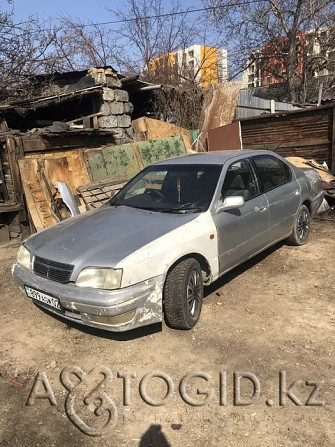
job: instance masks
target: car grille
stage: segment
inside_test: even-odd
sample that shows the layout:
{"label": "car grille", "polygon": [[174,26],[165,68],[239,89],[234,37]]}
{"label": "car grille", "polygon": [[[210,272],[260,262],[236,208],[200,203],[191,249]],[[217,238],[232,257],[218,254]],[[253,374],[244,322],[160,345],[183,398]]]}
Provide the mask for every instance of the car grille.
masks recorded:
{"label": "car grille", "polygon": [[61,283],[68,283],[74,267],[73,265],[66,264],[42,258],[35,256],[34,260],[33,271],[38,275],[47,279]]}

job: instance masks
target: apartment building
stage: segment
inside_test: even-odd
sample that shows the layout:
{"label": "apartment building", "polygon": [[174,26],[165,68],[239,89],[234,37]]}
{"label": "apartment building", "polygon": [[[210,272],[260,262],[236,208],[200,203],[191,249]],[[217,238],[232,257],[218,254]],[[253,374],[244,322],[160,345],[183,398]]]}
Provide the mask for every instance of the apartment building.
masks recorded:
{"label": "apartment building", "polygon": [[[249,55],[247,62],[247,67],[243,74],[243,80],[245,85],[249,88],[259,87],[281,83],[285,77],[286,67],[284,58],[280,57],[279,53],[284,54],[287,50],[287,38],[283,37],[275,43],[267,43],[260,49],[255,51]],[[323,29],[318,32],[314,30],[306,32],[300,32],[296,37],[297,53],[296,72],[301,75],[309,58],[309,64],[314,66],[313,73],[313,77],[326,76],[335,73],[335,42],[331,43],[332,37],[331,30],[327,29]]]}
{"label": "apartment building", "polygon": [[149,65],[145,70],[152,77],[159,79],[165,78],[165,82],[168,82],[181,84],[185,82],[196,82],[205,88],[214,84],[225,82],[228,77],[227,54],[227,50],[203,45],[193,45],[184,49],[162,55],[152,60]]}

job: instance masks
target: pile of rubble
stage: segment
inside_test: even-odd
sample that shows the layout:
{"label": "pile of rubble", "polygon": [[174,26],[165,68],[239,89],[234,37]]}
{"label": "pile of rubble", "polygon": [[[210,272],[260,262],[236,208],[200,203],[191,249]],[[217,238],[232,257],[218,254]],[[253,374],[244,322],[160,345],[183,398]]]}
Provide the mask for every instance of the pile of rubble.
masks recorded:
{"label": "pile of rubble", "polygon": [[330,219],[335,219],[335,175],[329,170],[327,165],[325,162],[321,164],[317,163],[314,159],[308,160],[303,158],[297,157],[287,157],[287,160],[296,166],[302,168],[306,168],[310,167],[316,170],[320,176],[322,181],[322,188],[324,192],[325,197],[318,211],[318,218],[327,220]]}

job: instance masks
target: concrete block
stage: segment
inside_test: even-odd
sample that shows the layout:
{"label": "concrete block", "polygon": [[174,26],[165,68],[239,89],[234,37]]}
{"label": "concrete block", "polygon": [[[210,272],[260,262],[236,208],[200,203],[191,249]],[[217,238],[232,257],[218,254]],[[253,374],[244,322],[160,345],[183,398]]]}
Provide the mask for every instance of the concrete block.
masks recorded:
{"label": "concrete block", "polygon": [[99,127],[104,128],[113,128],[118,127],[118,120],[116,116],[112,116],[111,115],[107,116],[102,116],[98,118]]}
{"label": "concrete block", "polygon": [[119,79],[112,76],[107,76],[106,79],[106,83],[107,87],[121,87],[122,85],[121,81]]}
{"label": "concrete block", "polygon": [[110,105],[109,102],[105,102],[101,104],[100,109],[100,114],[101,112],[104,116],[111,115]]}
{"label": "concrete block", "polygon": [[118,126],[122,128],[126,128],[131,126],[131,117],[128,115],[124,114],[117,117]]}
{"label": "concrete block", "polygon": [[134,139],[135,135],[135,133],[133,127],[130,127],[126,129],[126,135],[132,140]]}
{"label": "concrete block", "polygon": [[109,88],[105,87],[104,89],[103,87],[103,92],[102,99],[105,101],[113,101],[115,96],[114,94],[114,90],[111,88]]}
{"label": "concrete block", "polygon": [[124,104],[124,112],[128,114],[132,114],[134,110],[134,107],[132,103],[131,102],[127,102],[125,103]]}
{"label": "concrete block", "polygon": [[122,102],[111,102],[113,103],[109,103],[110,113],[112,115],[120,115],[124,113],[124,103]]}
{"label": "concrete block", "polygon": [[127,91],[123,90],[116,89],[114,93],[115,93],[115,100],[117,101],[128,102],[129,100],[129,96]]}

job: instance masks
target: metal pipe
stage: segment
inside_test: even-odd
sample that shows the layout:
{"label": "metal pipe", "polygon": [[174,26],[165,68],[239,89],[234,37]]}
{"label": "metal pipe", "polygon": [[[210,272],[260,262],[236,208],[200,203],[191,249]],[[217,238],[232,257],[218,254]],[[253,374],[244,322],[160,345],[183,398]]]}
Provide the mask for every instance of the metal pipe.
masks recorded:
{"label": "metal pipe", "polygon": [[133,75],[129,75],[125,77],[120,79],[122,84],[132,81],[136,80],[140,77],[138,75],[134,74]]}
{"label": "metal pipe", "polygon": [[323,85],[323,83],[321,83],[319,87],[319,91],[318,100],[317,106],[320,106],[322,101]]}
{"label": "metal pipe", "polygon": [[140,88],[140,91],[147,91],[160,89],[164,86],[161,84],[159,85],[153,85],[145,86]]}

